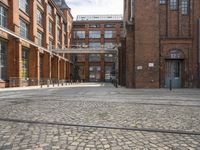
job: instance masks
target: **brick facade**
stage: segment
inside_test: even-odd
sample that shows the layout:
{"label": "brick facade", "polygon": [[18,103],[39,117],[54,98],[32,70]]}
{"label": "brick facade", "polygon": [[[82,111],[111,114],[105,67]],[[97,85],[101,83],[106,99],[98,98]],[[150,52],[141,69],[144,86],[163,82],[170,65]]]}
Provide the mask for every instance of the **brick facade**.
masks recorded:
{"label": "brick facade", "polygon": [[[73,26],[74,35],[73,40],[73,45],[76,47],[80,47],[83,43],[86,47],[90,47],[90,43],[96,43],[96,42],[100,44],[98,48],[103,47],[104,47],[105,43],[113,43],[113,47],[120,44],[121,34],[123,30],[123,21],[121,20],[102,20],[104,19],[96,21],[95,20],[91,20],[85,21],[86,20],[80,21],[74,21]],[[90,61],[89,58],[91,54],[85,53],[87,54],[77,54],[77,63],[79,67],[79,76],[81,80],[88,81],[99,81],[103,82],[106,81],[110,81],[110,77],[109,77],[114,68],[115,64],[115,56],[113,56],[112,60],[106,60],[105,55],[107,54],[98,54],[100,55],[100,59],[95,61]],[[96,66],[100,67],[99,73],[97,73],[100,77],[95,79],[91,79],[92,77],[90,67],[94,67],[92,66]],[[89,32],[92,31],[100,31],[100,37],[98,38],[93,38],[89,37]],[[85,37],[83,38],[79,38],[75,37],[75,32],[77,32],[78,31],[84,31],[85,33]],[[114,33],[113,37],[109,38],[105,38],[105,31],[114,31]]]}
{"label": "brick facade", "polygon": [[[71,41],[72,26],[73,18],[70,12],[70,7],[62,7],[58,6],[54,0],[42,0],[41,3],[36,0],[28,0],[28,14],[19,8],[19,0],[0,0],[0,6],[6,9],[7,15],[7,20],[6,31],[0,30],[0,41],[7,44],[6,48],[3,48],[6,54],[5,56],[6,61],[5,62],[6,66],[6,70],[1,72],[1,74],[6,74],[3,79],[0,78],[0,87],[11,86],[24,86],[28,85],[32,82],[38,82],[34,85],[38,85],[41,80],[49,80],[53,79],[58,80],[69,80],[69,76],[71,68],[70,61],[62,54],[57,54],[51,51],[51,47],[56,48],[58,47],[58,42],[62,48],[66,47],[70,47]],[[20,19],[27,23],[28,27],[28,39],[20,35]],[[42,41],[42,45],[40,47],[37,43],[38,39],[37,34],[39,30],[43,35]],[[42,26],[38,24],[37,20],[38,14],[38,9],[42,11]],[[26,64],[23,55],[23,49],[26,49],[28,52],[27,60]],[[49,32],[49,20],[51,20],[53,24],[52,28],[53,32],[51,35]],[[25,78],[24,76],[24,65],[27,65],[28,71],[25,72],[27,74]],[[48,5],[52,6],[52,14],[48,14]],[[58,41],[58,28],[61,32],[61,41]],[[54,40],[51,46],[49,39]],[[59,17],[60,19],[55,18]],[[9,33],[13,33],[12,35]]]}
{"label": "brick facade", "polygon": [[166,0],[162,5],[159,0],[124,0],[124,22],[126,34],[126,41],[122,47],[122,50],[126,56],[126,61],[120,63],[126,63],[126,74],[120,76],[125,76],[126,80],[122,80],[120,84],[125,85],[130,88],[152,88],[169,87],[170,83],[175,87],[190,87],[188,88],[197,87],[199,82],[198,75],[198,46],[199,48],[198,39],[198,21],[200,14],[199,7],[200,9],[200,1],[196,0],[189,0],[188,9],[184,13],[182,0],[178,0],[176,8],[172,10],[170,0]]}

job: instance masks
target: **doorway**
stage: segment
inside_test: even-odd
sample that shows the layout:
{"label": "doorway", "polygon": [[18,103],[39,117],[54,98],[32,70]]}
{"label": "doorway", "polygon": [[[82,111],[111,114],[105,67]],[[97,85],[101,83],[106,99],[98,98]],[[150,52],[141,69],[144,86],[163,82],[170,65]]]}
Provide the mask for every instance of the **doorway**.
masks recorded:
{"label": "doorway", "polygon": [[165,81],[165,84],[167,88],[169,88],[171,83],[172,87],[173,88],[181,88],[182,86],[182,73],[183,61],[181,60],[167,60],[166,63]]}

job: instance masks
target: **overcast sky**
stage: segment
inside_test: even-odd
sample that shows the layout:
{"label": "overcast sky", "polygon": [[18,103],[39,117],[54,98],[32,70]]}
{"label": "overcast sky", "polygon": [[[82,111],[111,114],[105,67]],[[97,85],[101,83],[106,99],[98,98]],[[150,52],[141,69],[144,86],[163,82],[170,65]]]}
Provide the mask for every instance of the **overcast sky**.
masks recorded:
{"label": "overcast sky", "polygon": [[97,14],[123,14],[123,0],[66,0],[67,3],[70,8],[71,8],[74,19],[76,19],[76,16],[79,15]]}

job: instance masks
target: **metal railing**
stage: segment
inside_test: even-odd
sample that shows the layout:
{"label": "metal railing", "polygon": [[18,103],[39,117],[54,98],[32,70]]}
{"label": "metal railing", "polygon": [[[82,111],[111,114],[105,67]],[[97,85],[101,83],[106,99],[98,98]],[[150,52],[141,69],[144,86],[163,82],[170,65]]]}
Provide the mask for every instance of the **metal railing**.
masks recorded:
{"label": "metal railing", "polygon": [[39,80],[35,78],[24,78],[14,77],[10,77],[9,80],[9,87],[20,87],[37,86],[41,86],[41,88],[44,86],[48,87],[53,86],[51,87],[58,86],[62,86],[66,85],[75,84],[79,83],[79,81],[69,80],[59,79],[61,80],[52,78],[51,79],[47,78],[44,78]]}

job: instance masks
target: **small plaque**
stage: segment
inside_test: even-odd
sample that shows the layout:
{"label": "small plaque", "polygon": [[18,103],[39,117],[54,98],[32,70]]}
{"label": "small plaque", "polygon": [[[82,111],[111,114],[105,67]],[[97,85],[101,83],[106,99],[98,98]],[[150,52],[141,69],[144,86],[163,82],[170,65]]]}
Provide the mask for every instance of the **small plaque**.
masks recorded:
{"label": "small plaque", "polygon": [[137,70],[142,70],[144,68],[141,66],[137,66]]}
{"label": "small plaque", "polygon": [[154,63],[149,63],[148,66],[150,67],[154,67]]}

